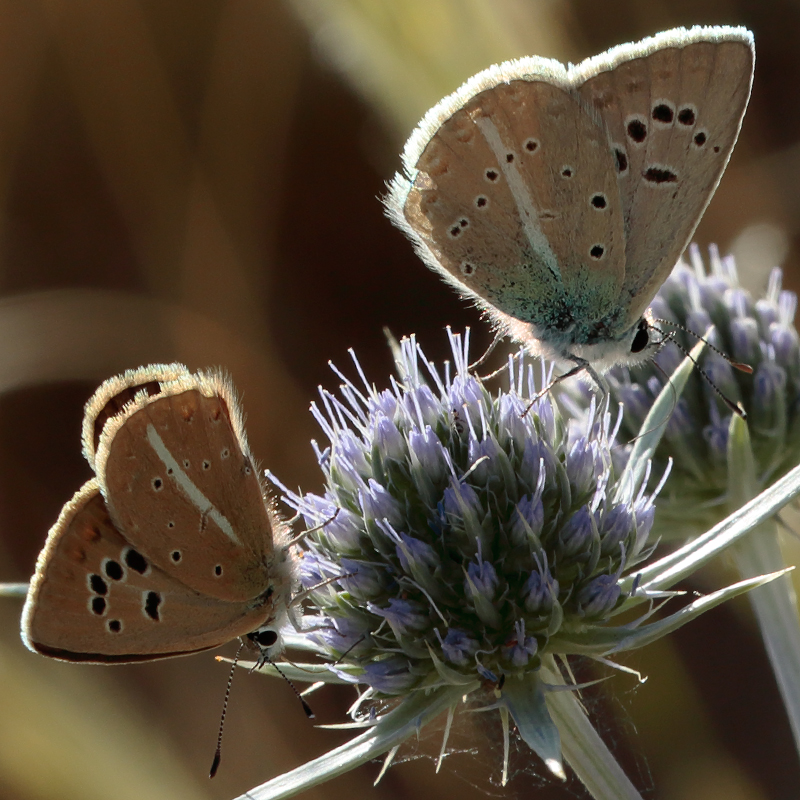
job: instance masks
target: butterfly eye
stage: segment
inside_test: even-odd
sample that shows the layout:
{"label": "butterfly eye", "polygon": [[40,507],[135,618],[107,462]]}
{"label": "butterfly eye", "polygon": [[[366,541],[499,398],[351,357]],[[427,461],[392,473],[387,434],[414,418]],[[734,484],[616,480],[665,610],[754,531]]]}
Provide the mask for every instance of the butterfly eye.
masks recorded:
{"label": "butterfly eye", "polygon": [[640,325],[635,335],[630,348],[631,353],[636,354],[641,352],[646,348],[650,341],[649,333],[647,327],[646,327],[640,323]]}
{"label": "butterfly eye", "polygon": [[276,631],[268,629],[254,631],[248,635],[249,639],[261,647],[268,648],[276,644],[278,640],[278,635]]}

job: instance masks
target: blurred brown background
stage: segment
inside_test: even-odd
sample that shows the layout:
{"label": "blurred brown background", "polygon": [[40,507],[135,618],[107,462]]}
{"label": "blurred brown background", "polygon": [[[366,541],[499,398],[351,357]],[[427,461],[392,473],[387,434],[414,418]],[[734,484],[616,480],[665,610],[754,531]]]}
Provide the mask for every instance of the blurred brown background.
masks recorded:
{"label": "blurred brown background", "polygon": [[[384,384],[392,367],[381,329],[418,334],[429,356],[445,355],[444,325],[473,326],[476,352],[491,339],[479,317],[416,260],[409,245],[384,219],[378,198],[396,168],[404,139],[427,108],[473,73],[495,61],[531,53],[573,61],[678,24],[745,24],[755,32],[758,59],[753,97],[733,159],[696,238],[736,253],[748,284],[759,290],[771,265],[783,264],[788,286],[798,288],[800,255],[800,2],[577,0],[285,0],[0,0],[0,581],[25,581],[61,504],[91,475],[78,447],[82,405],[102,378],[149,361],[180,360],[194,368],[222,364],[243,392],[251,443],[257,456],[290,486],[321,488],[309,439],[321,436],[306,409],[320,383],[337,386],[326,361],[346,367],[353,346],[371,379]],[[207,781],[227,671],[207,654],[148,665],[107,668],[55,663],[26,652],[18,637],[19,600],[0,600],[0,797],[18,800],[61,798],[229,798],[344,741],[343,734],[316,730],[281,682],[240,674],[234,685],[220,775]],[[625,660],[651,677],[644,686],[621,674],[595,695],[596,723],[640,789],[658,800],[797,798],[800,769],[758,637],[744,604],[718,609],[670,639]],[[499,771],[499,739],[489,747],[465,726],[461,746],[479,746],[478,757],[456,756],[438,777],[426,758],[396,767],[373,789],[377,766],[365,766],[307,796],[336,798],[477,797],[583,797],[575,780],[564,787],[537,779],[535,763],[501,792],[480,776]],[[326,689],[312,702],[320,722],[341,722],[354,693]],[[420,752],[438,753],[438,739],[430,738]]]}

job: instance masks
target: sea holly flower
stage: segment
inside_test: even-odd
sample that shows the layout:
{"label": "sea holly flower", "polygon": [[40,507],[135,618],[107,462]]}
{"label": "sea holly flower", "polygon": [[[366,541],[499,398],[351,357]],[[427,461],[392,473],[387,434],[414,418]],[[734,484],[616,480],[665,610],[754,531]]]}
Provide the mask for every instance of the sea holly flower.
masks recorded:
{"label": "sea holly flower", "polygon": [[[680,395],[673,393],[674,410],[653,453],[653,474],[659,474],[670,461],[673,469],[658,498],[654,532],[663,540],[685,539],[703,531],[749,501],[800,462],[800,338],[794,324],[798,297],[781,287],[781,270],[773,269],[764,296],[756,299],[740,286],[733,257],[720,258],[717,250],[711,247],[708,271],[697,247],[690,248],[689,263],[679,262],[652,303],[653,317],[667,322],[657,322],[685,350],[692,348],[697,339],[668,323],[675,323],[707,338],[721,353],[707,347],[698,357],[698,364],[709,380],[693,369]],[[800,751],[800,621],[794,589],[788,576],[749,595],[787,708],[797,747]],[[650,426],[644,420],[654,398],[663,391],[667,377],[684,356],[669,340],[658,354],[654,362],[632,370],[616,369],[607,378],[613,397],[624,405],[622,431],[629,439]],[[776,521],[770,519],[731,551],[743,578],[783,569]],[[747,414],[746,421],[734,414],[720,398],[720,394],[741,405]],[[752,375],[733,368],[722,354],[752,367]],[[591,415],[591,396],[584,390],[579,406]]]}
{"label": "sea holly flower", "polygon": [[[324,495],[293,493],[271,476],[310,529],[300,561],[311,561],[299,574],[310,610],[299,633],[287,633],[287,644],[317,656],[318,663],[280,665],[293,680],[357,684],[360,692],[349,726],[364,729],[351,742],[247,794],[252,798],[285,797],[385,753],[387,767],[400,744],[436,716],[465,706],[498,712],[508,738],[509,722],[554,775],[563,777],[565,759],[595,797],[638,797],[589,723],[560,664],[573,653],[601,659],[652,641],[726,599],[770,579],[757,578],[717,591],[653,621],[653,604],[672,583],[743,532],[766,502],[720,537],[714,534],[670,563],[668,572],[644,563],[652,551],[653,493],[645,489],[647,470],[616,469],[611,453],[618,421],[594,403],[582,425],[565,420],[549,395],[527,408],[536,391],[533,367],[509,360],[509,390],[493,393],[468,370],[468,340],[451,334],[453,362],[438,370],[411,337],[397,347],[398,376],[382,391],[366,381],[356,360],[359,384],[337,372],[343,383],[337,396],[324,390],[314,412],[330,443],[315,447],[325,479]],[[339,564],[338,579],[329,567]]]}

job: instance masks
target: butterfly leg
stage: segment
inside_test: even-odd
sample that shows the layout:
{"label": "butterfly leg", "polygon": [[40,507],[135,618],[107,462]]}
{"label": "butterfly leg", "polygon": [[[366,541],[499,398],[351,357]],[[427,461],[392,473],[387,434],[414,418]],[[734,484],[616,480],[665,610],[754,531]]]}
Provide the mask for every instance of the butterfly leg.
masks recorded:
{"label": "butterfly leg", "polygon": [[493,339],[486,351],[474,362],[468,366],[468,370],[470,373],[486,362],[489,357],[496,348],[500,341],[507,335],[505,331],[497,330]]}
{"label": "butterfly leg", "polygon": [[602,379],[591,367],[588,361],[575,359],[576,365],[565,373],[554,378],[540,391],[532,398],[522,415],[524,417],[529,412],[533,405],[554,388],[558,384],[564,380],[573,376],[585,370],[600,384],[602,390],[605,385],[605,394],[608,394],[607,387]]}

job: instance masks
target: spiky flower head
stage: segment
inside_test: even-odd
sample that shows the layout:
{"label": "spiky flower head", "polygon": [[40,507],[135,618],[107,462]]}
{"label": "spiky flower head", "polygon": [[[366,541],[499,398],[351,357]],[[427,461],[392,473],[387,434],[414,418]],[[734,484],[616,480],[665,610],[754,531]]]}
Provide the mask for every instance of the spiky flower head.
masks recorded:
{"label": "spiky flower head", "polygon": [[608,414],[582,430],[566,426],[548,397],[526,412],[528,396],[535,394],[532,368],[511,369],[511,390],[493,395],[467,369],[466,345],[453,335],[453,374],[440,375],[411,338],[400,344],[400,379],[383,391],[345,381],[339,398],[324,391],[315,413],[331,444],[317,454],[326,478],[325,495],[290,495],[290,500],[314,532],[301,561],[302,581],[318,614],[316,636],[331,658],[382,697],[422,688],[483,678],[492,681],[537,670],[560,636],[606,623],[608,615],[625,599],[618,578],[645,555],[653,516],[652,498],[631,485],[621,488],[608,453],[613,440]]}
{"label": "spiky flower head", "polygon": [[[691,539],[713,525],[722,532],[732,516],[744,517],[756,496],[777,495],[800,463],[800,339],[793,323],[798,304],[796,294],[781,289],[781,270],[772,270],[765,296],[755,300],[740,285],[733,257],[721,258],[715,247],[710,249],[710,272],[706,269],[697,247],[689,250],[689,263],[679,262],[651,305],[652,314],[665,332],[673,322],[709,339],[721,353],[706,347],[702,354],[696,349],[700,369],[680,370],[687,381],[681,393],[662,390],[684,353],[668,341],[652,363],[630,371],[617,370],[607,377],[613,394],[625,407],[623,430],[631,436],[655,426],[644,419],[656,396],[672,405],[672,415],[662,425],[664,434],[652,455],[656,471],[670,460],[674,468],[659,497],[654,532],[662,539],[690,539],[682,549],[692,549]],[[800,620],[795,589],[788,574],[753,593],[750,599],[795,738],[796,748],[800,751]],[[733,564],[744,579],[786,569],[776,519],[765,518],[729,551]],[[675,338],[685,352],[695,344],[686,332],[673,328]],[[746,421],[721,401],[720,394],[745,409]],[[752,375],[734,368],[731,361],[750,364]],[[585,392],[577,407],[591,408],[591,399]],[[615,456],[623,464],[625,452]],[[701,535],[695,541],[702,550]]]}

